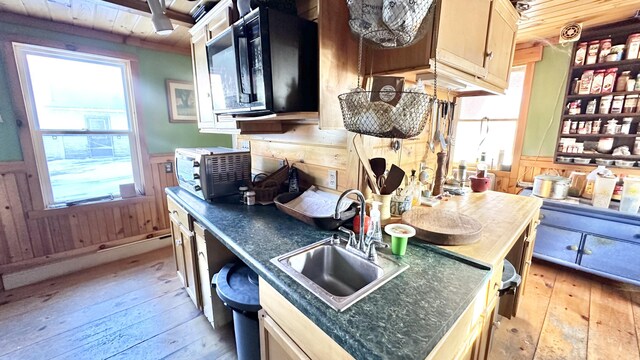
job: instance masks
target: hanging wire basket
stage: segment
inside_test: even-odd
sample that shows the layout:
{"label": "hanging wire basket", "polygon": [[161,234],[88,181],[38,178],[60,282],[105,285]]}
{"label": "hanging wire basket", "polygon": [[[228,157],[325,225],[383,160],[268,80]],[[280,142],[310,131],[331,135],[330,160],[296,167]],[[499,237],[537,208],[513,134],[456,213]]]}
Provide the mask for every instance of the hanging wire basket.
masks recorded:
{"label": "hanging wire basket", "polygon": [[349,24],[353,33],[364,38],[368,45],[377,48],[398,48],[410,46],[422,39],[430,30],[429,15],[435,6],[434,0],[346,0],[350,15]]}
{"label": "hanging wire basket", "polygon": [[405,139],[415,137],[421,134],[430,118],[433,102],[432,97],[423,92],[401,92],[399,102],[394,106],[382,101],[369,101],[374,93],[381,98],[397,96],[396,91],[384,91],[374,92],[357,89],[348,93],[339,95],[339,100],[342,112],[344,125],[348,131],[375,137]]}

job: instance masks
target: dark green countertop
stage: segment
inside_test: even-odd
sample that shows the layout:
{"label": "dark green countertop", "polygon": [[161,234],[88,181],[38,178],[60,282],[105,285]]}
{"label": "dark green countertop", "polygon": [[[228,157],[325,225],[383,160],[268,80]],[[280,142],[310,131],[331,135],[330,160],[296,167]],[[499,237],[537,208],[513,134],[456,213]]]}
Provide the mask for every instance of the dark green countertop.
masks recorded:
{"label": "dark green countertop", "polygon": [[215,203],[206,202],[177,187],[169,188],[165,191],[189,212],[197,221],[211,232],[225,245],[349,353],[356,359],[425,359],[487,282],[490,275],[489,267],[448,251],[420,242],[410,241],[406,256],[397,259],[410,266],[406,271],[353,305],[342,313],[335,311],[271,263],[270,259],[331,236],[335,232],[319,230],[278,211],[274,206],[247,206],[235,201],[228,200]]}

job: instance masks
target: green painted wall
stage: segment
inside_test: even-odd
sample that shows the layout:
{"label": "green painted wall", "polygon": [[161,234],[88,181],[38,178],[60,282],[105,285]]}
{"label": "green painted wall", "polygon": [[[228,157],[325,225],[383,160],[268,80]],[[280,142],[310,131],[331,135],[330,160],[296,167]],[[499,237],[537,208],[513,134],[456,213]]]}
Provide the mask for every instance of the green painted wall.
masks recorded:
{"label": "green painted wall", "polygon": [[[144,133],[149,154],[170,153],[177,147],[216,146],[231,146],[231,136],[225,135],[199,134],[196,123],[179,124],[169,123],[165,79],[192,81],[191,57],[170,53],[160,52],[126,45],[65,34],[0,22],[0,34],[14,34],[64,42],[69,44],[84,45],[95,48],[132,54],[138,56],[140,77],[140,87],[136,96],[142,103],[142,113],[138,116],[143,119]],[[13,59],[6,59],[4,53],[0,53],[0,115],[4,121],[0,125],[0,161],[18,161],[22,160],[15,115],[5,69],[6,62]]]}
{"label": "green painted wall", "polygon": [[564,105],[564,99],[572,46],[545,46],[542,61],[536,63],[525,135],[522,152],[523,156],[553,156],[557,140],[557,136]]}

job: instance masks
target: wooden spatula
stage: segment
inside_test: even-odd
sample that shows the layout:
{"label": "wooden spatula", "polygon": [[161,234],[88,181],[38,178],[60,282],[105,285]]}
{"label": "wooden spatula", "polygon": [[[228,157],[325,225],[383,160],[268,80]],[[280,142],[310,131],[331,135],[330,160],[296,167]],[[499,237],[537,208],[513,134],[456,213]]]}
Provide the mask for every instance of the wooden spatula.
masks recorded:
{"label": "wooden spatula", "polygon": [[403,180],[405,176],[405,172],[400,168],[394,164],[392,165],[386,179],[384,188],[382,190],[381,195],[387,195],[391,194],[401,185]]}

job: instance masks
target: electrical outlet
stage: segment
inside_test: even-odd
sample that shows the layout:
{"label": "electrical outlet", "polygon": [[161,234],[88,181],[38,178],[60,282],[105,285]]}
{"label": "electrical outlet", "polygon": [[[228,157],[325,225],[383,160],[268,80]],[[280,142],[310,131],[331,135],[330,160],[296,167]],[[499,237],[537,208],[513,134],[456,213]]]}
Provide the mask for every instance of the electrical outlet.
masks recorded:
{"label": "electrical outlet", "polygon": [[243,140],[239,142],[239,146],[241,150],[251,151],[250,150],[250,141],[248,140]]}
{"label": "electrical outlet", "polygon": [[168,161],[164,163],[164,164],[165,173],[173,173],[173,163],[170,161]]}
{"label": "electrical outlet", "polygon": [[279,158],[278,163],[279,168],[284,167],[285,165],[285,161],[284,159],[280,159]]}
{"label": "electrical outlet", "polygon": [[335,170],[329,170],[328,172],[327,187],[334,190],[337,190],[337,171]]}

